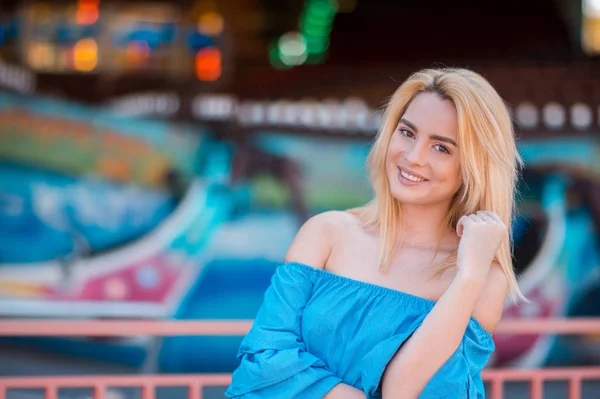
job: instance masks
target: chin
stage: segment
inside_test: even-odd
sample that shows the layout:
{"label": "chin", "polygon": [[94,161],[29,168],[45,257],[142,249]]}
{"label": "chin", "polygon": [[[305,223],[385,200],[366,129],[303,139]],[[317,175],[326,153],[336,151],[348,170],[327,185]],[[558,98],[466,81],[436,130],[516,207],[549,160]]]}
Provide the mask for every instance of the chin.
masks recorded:
{"label": "chin", "polygon": [[391,195],[398,201],[404,204],[409,204],[420,205],[428,203],[428,196],[421,193],[410,192],[409,190],[396,184],[397,185],[391,185],[390,188]]}
{"label": "chin", "polygon": [[412,187],[405,187],[400,184],[390,184],[390,192],[393,198],[399,202],[406,205],[431,205],[449,202],[451,201],[452,196],[444,196],[434,195],[436,189],[428,188],[430,189],[418,192]]}

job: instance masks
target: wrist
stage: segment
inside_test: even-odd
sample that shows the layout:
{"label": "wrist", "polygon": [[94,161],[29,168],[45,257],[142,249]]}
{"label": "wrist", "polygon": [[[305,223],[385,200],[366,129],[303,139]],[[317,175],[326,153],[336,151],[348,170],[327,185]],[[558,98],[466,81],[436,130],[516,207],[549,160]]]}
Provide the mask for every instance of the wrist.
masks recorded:
{"label": "wrist", "polygon": [[459,295],[463,304],[469,307],[474,307],[484,291],[485,281],[479,276],[475,276],[466,272],[460,273],[459,271],[450,285],[453,286],[452,290]]}
{"label": "wrist", "polygon": [[486,277],[483,272],[474,271],[473,268],[460,268],[460,267],[454,279],[455,282],[464,288],[469,289],[474,289],[483,288],[486,282]]}

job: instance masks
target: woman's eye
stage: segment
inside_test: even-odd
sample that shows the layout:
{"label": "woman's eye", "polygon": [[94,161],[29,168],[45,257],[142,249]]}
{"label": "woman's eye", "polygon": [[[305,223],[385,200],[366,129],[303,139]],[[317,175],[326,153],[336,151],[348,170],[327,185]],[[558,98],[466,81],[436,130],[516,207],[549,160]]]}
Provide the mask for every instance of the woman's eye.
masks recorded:
{"label": "woman's eye", "polygon": [[402,135],[410,138],[414,137],[414,134],[410,131],[406,129],[399,129],[399,131]]}
{"label": "woman's eye", "polygon": [[436,150],[444,153],[449,154],[450,152],[446,147],[440,144],[436,144],[434,147]]}

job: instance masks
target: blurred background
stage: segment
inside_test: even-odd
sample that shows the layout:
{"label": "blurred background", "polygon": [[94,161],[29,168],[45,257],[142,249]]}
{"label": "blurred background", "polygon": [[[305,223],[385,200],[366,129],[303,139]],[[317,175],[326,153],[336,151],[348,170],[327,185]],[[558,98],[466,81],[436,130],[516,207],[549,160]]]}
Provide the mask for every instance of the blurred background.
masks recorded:
{"label": "blurred background", "polygon": [[[514,226],[515,259],[520,285],[532,303],[506,307],[504,318],[600,316],[599,230],[600,226],[600,0],[385,1],[381,0],[233,0],[126,1],[108,0],[36,1],[0,0],[0,318],[203,320],[208,319],[252,319],[275,268],[280,264],[299,226],[314,213],[364,204],[372,197],[363,162],[380,123],[383,103],[412,71],[431,66],[469,67],[486,77],[510,106],[526,168],[519,187],[518,217]],[[137,337],[129,338],[3,338],[0,342],[0,375],[232,372],[237,365],[236,354],[242,337]],[[504,335],[495,337],[497,349],[488,367],[543,367],[599,364],[600,336]],[[600,384],[585,383],[583,397],[600,398]],[[84,390],[61,391],[60,398],[84,398],[90,394]],[[511,398],[526,397],[526,389],[514,383],[508,390]],[[136,390],[112,390],[112,398],[136,397]],[[38,398],[39,392],[13,391],[10,398]],[[206,390],[207,398],[223,398],[224,387]],[[564,397],[565,387],[556,385],[547,398]],[[173,398],[182,392],[159,393]]]}

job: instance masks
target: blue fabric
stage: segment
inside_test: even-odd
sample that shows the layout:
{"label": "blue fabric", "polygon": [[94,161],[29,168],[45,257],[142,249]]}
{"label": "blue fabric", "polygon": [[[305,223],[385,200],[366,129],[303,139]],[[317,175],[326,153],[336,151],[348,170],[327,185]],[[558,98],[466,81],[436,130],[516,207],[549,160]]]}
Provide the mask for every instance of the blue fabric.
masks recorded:
{"label": "blue fabric", "polygon": [[[342,382],[364,391],[368,399],[381,398],[380,384],[385,368],[398,349],[420,325],[436,302],[391,289],[355,280],[298,263],[287,263],[277,268],[252,328],[242,342],[238,355],[240,363],[225,394],[230,398],[259,399],[285,399],[289,398],[322,399],[335,385]],[[493,337],[472,317],[458,349],[431,379],[419,399],[482,399],[485,395],[480,373],[494,349]]]}

